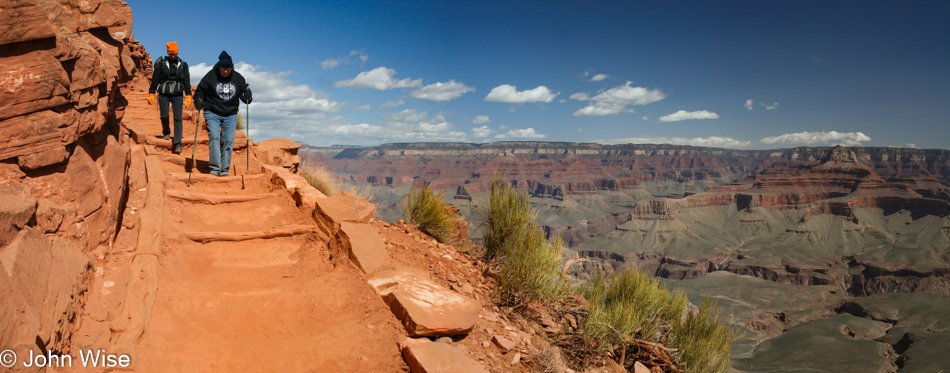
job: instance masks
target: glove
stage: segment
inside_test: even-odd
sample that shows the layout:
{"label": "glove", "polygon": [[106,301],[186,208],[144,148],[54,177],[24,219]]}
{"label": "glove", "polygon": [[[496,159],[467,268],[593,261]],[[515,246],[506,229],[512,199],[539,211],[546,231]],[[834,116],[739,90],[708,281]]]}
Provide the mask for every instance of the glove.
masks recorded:
{"label": "glove", "polygon": [[[200,97],[194,101],[195,107],[198,111],[202,111],[203,109],[203,101],[201,97]],[[186,96],[189,98],[192,96]]]}
{"label": "glove", "polygon": [[155,100],[155,96],[154,93],[150,93],[147,100],[149,105],[153,105]]}
{"label": "glove", "polygon": [[252,101],[252,93],[249,88],[249,85],[246,85],[245,90],[243,94],[243,100],[246,104],[250,104]]}
{"label": "glove", "polygon": [[193,101],[192,98],[192,96],[188,95],[185,96],[184,105],[186,108],[190,107]]}

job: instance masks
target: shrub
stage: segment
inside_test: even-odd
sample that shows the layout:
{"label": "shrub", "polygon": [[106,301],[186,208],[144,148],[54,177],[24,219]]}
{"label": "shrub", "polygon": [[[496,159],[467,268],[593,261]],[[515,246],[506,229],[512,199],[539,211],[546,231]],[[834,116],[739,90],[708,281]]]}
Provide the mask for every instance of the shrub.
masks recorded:
{"label": "shrub", "polygon": [[549,301],[557,299],[564,295],[567,287],[559,273],[563,248],[560,239],[548,243],[535,218],[537,213],[531,209],[527,194],[517,191],[496,174],[492,181],[490,200],[486,208],[478,212],[481,218],[480,227],[484,229],[483,237],[486,257],[495,260],[500,265],[496,277],[498,281],[496,297],[500,304],[519,308],[531,301]]}
{"label": "shrub", "polygon": [[452,216],[447,207],[443,202],[445,192],[438,193],[434,192],[428,183],[419,188],[413,187],[409,192],[403,214],[406,220],[416,225],[419,229],[433,237],[440,242],[447,242],[455,226],[452,220]]}
{"label": "shrub", "polygon": [[333,171],[324,166],[319,166],[306,161],[299,166],[299,174],[307,180],[309,184],[320,191],[328,197],[338,195],[341,189],[340,182],[337,180]]}
{"label": "shrub", "polygon": [[718,313],[711,321],[709,318],[715,305],[706,298],[697,314],[688,313],[684,320],[683,316],[687,305],[687,298],[682,292],[670,290],[656,279],[648,277],[634,268],[615,274],[611,280],[601,275],[580,286],[579,291],[589,302],[589,312],[583,324],[585,333],[594,339],[599,349],[610,350],[618,347],[625,349],[633,340],[643,340],[655,342],[665,336],[668,347],[679,349],[680,353],[677,364],[691,372],[722,372],[727,368],[731,345],[736,339],[732,329],[718,323]]}
{"label": "shrub", "polygon": [[510,239],[524,230],[525,226],[536,219],[537,213],[531,210],[529,198],[526,193],[519,193],[499,176],[496,172],[491,184],[490,200],[487,207],[478,211],[481,221],[478,226],[484,229],[483,238],[487,259],[505,255],[509,249],[505,245],[512,245],[515,241]]}
{"label": "shrub", "polygon": [[518,308],[528,304],[531,300],[542,301],[548,301],[560,298],[568,287],[559,274],[563,248],[560,238],[551,243],[547,241],[543,232],[539,227],[537,223],[532,221],[525,227],[515,232],[503,245],[505,255],[501,258],[501,267],[497,277],[497,296],[501,304]]}
{"label": "shrub", "polygon": [[731,353],[731,346],[737,337],[732,329],[719,323],[719,311],[715,311],[715,302],[705,296],[697,314],[689,313],[684,323],[675,323],[668,343],[670,347],[680,349],[681,353],[679,361],[692,372],[724,372],[729,366],[729,357]]}

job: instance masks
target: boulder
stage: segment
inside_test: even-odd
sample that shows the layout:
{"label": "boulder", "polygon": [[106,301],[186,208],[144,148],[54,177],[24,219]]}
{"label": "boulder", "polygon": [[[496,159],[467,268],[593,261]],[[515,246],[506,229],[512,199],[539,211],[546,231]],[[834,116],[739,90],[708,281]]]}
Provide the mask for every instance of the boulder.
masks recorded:
{"label": "boulder", "polygon": [[454,347],[444,343],[432,342],[426,339],[405,339],[399,344],[403,356],[412,373],[430,373],[443,372],[466,373],[489,373],[482,365]]}
{"label": "boulder", "polygon": [[253,149],[261,156],[259,157],[269,164],[286,168],[295,168],[301,161],[300,157],[296,154],[301,144],[285,138],[277,138],[263,141],[257,144]]}
{"label": "boulder", "polygon": [[378,272],[368,281],[388,305],[394,314],[403,324],[410,336],[448,336],[469,333],[474,326],[481,307],[480,302],[452,291],[419,274],[419,270],[399,268],[392,270],[385,270]]}
{"label": "boulder", "polygon": [[346,252],[352,261],[366,274],[371,274],[377,271],[389,258],[385,243],[374,226],[367,224],[358,224],[346,222],[342,222],[340,229],[334,237],[333,245],[337,248]]}
{"label": "boulder", "polygon": [[318,200],[313,214],[313,218],[324,232],[329,236],[334,236],[339,229],[342,222],[361,223],[369,223],[373,218],[377,208],[372,204],[362,199],[346,194],[339,195]]}
{"label": "boulder", "polygon": [[36,211],[37,207],[37,200],[33,197],[31,189],[29,187],[12,180],[8,180],[0,183],[0,248],[13,240],[19,230],[25,227]]}

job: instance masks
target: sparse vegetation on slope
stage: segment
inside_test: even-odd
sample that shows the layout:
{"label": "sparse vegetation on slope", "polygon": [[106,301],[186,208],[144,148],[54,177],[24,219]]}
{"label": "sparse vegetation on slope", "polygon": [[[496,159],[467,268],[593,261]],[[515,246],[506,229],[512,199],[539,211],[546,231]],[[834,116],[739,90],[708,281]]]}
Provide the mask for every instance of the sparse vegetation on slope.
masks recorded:
{"label": "sparse vegetation on slope", "polygon": [[499,175],[495,175],[492,184],[489,204],[480,214],[482,219],[481,226],[485,229],[483,235],[487,258],[496,260],[499,265],[499,269],[496,275],[498,281],[497,292],[497,299],[500,304],[517,308],[523,307],[532,301],[545,302],[561,298],[568,287],[559,275],[563,246],[558,238],[553,242],[547,241],[536,220],[536,212],[531,209],[527,194],[517,191],[506,183]]}
{"label": "sparse vegetation on slope", "polygon": [[629,346],[639,345],[638,341],[664,344],[666,348],[679,349],[679,354],[675,362],[679,368],[694,372],[721,372],[728,368],[731,345],[735,338],[734,331],[718,322],[718,314],[713,315],[714,305],[707,297],[696,314],[687,311],[687,298],[683,293],[670,290],[655,280],[633,268],[619,273],[609,279],[602,275],[598,276],[579,287],[579,291],[589,302],[589,312],[583,324],[585,333],[594,340],[600,349],[613,351],[619,349],[622,357]]}
{"label": "sparse vegetation on slope", "polygon": [[435,193],[428,183],[419,188],[413,187],[408,194],[403,214],[407,221],[415,225],[421,230],[425,232],[439,241],[445,243],[451,237],[454,226],[452,219],[452,215],[444,203],[444,191],[440,193]]}

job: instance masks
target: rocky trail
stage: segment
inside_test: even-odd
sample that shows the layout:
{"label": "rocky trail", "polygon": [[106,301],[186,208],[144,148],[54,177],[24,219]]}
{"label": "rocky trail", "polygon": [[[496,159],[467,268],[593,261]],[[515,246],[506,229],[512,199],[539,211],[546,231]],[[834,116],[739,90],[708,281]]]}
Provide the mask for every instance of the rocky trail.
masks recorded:
{"label": "rocky trail", "polygon": [[[220,177],[207,174],[207,133],[199,128],[196,171],[187,185],[190,145],[180,156],[170,153],[170,140],[161,140],[161,127],[155,105],[147,105],[145,92],[129,93],[129,101],[124,122],[133,132],[133,163],[145,164],[146,174],[130,172],[130,213],[141,215],[134,251],[114,256],[109,264],[116,267],[101,280],[116,284],[129,283],[126,289],[113,285],[114,293],[125,293],[123,298],[94,295],[87,308],[107,308],[106,321],[84,325],[84,331],[105,337],[103,326],[111,328],[110,348],[133,356],[135,371],[335,371],[339,372],[402,371],[405,366],[397,345],[401,327],[354,267],[331,262],[328,238],[305,211],[298,208],[290,193],[272,183],[255,158],[247,168],[246,138],[240,136],[241,147],[234,152],[234,176]],[[194,138],[194,121],[185,122],[185,139]],[[131,232],[120,233],[120,238],[131,239]],[[159,242],[149,242],[148,235],[155,235]]]}
{"label": "rocky trail", "polygon": [[[531,322],[510,320],[500,309],[482,301],[490,298],[490,281],[483,276],[484,264],[451,246],[439,243],[407,224],[374,221],[375,205],[348,194],[326,197],[289,169],[300,160],[293,154],[300,145],[281,138],[252,145],[250,157],[245,136],[238,136],[230,177],[208,175],[206,130],[198,127],[196,167],[189,180],[191,140],[180,155],[171,153],[171,140],[163,140],[156,106],[147,104],[145,91],[123,92],[129,101],[121,126],[130,151],[127,200],[112,247],[99,251],[79,328],[72,336],[72,355],[91,350],[130,357],[133,371],[359,372],[440,371],[466,372],[527,371],[519,362],[551,329]],[[186,112],[184,138],[194,138],[196,112]],[[108,371],[113,367],[72,365],[64,371]]]}

